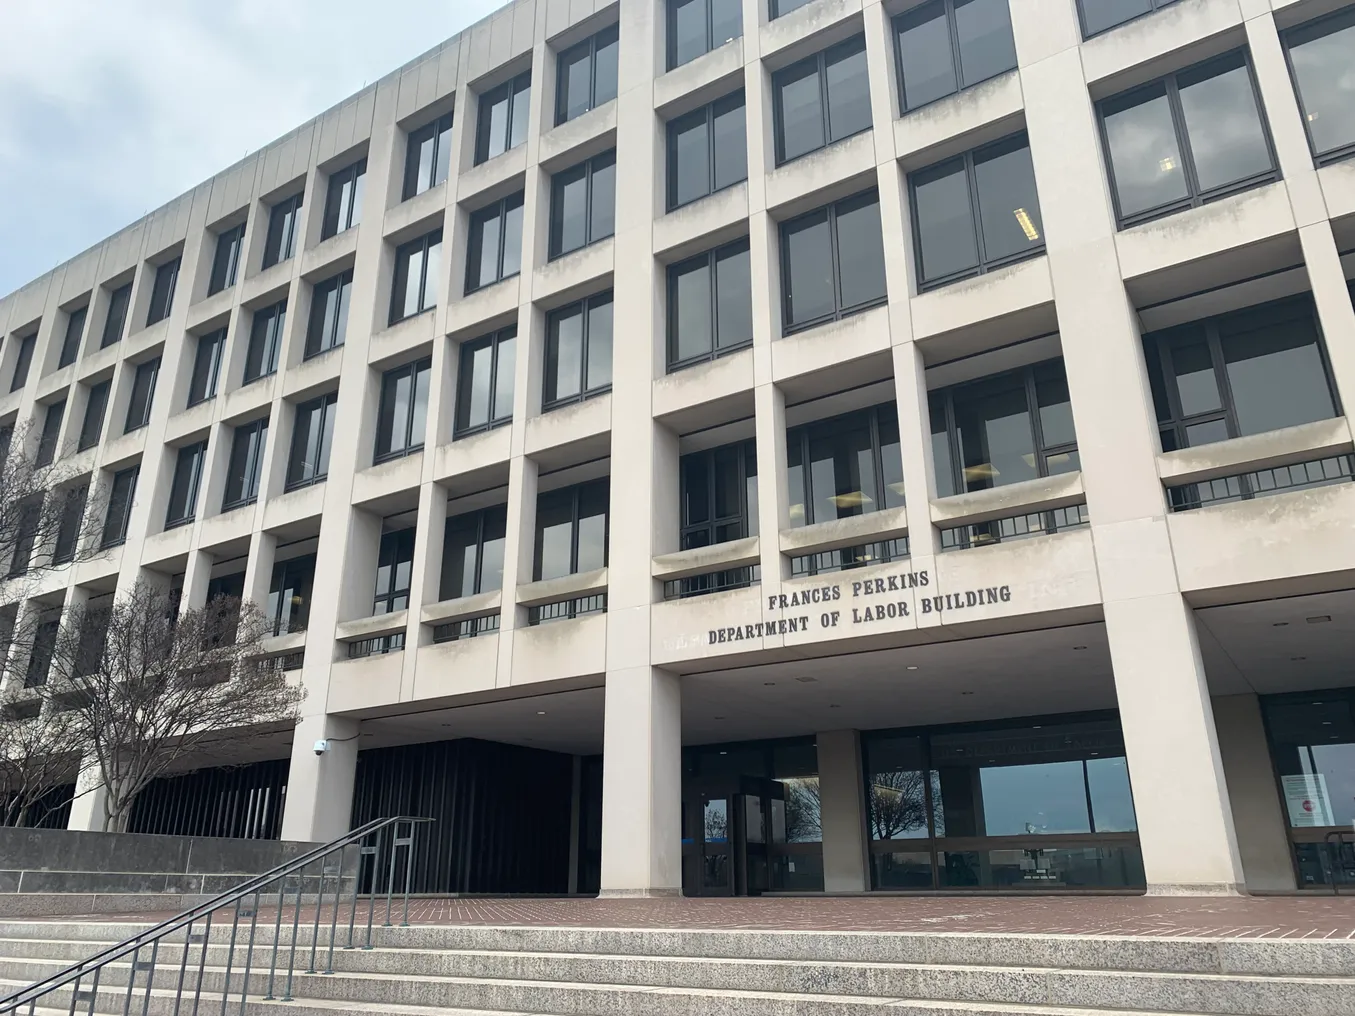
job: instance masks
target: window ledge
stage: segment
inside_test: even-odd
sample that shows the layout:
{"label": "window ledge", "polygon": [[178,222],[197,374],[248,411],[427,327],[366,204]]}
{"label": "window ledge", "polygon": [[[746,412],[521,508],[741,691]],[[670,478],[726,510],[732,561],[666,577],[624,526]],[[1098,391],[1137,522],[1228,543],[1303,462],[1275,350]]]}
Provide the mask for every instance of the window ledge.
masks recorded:
{"label": "window ledge", "polygon": [[760,564],[760,541],[758,536],[746,538],[657,556],[653,558],[651,572],[652,578],[664,580],[675,580],[748,565]]}
{"label": "window ledge", "polygon": [[342,642],[355,642],[390,635],[404,633],[408,623],[408,610],[401,610],[338,623],[335,629],[335,640]]}
{"label": "window ledge", "polygon": [[455,621],[493,615],[501,610],[502,590],[493,590],[468,596],[441,601],[421,608],[421,624],[434,625]]}
{"label": "window ledge", "polygon": [[862,515],[781,530],[779,534],[779,548],[782,554],[796,557],[906,536],[908,529],[906,508],[888,508]]}
{"label": "window ledge", "polygon": [[604,567],[590,572],[577,573],[546,580],[542,580],[518,586],[516,593],[516,601],[519,606],[532,607],[605,592],[608,585],[608,569]]}
{"label": "window ledge", "polygon": [[930,516],[933,523],[951,528],[956,524],[974,524],[1028,512],[1056,509],[1084,503],[1085,493],[1080,471],[1022,481],[998,487],[935,499],[930,502]]}
{"label": "window ledge", "polygon": [[288,654],[305,648],[307,631],[301,630],[268,637],[261,640],[260,646],[263,657],[270,657]]}
{"label": "window ledge", "polygon": [[1165,484],[1202,481],[1326,457],[1351,451],[1355,444],[1348,420],[1344,416],[1160,454],[1157,458],[1159,475]]}

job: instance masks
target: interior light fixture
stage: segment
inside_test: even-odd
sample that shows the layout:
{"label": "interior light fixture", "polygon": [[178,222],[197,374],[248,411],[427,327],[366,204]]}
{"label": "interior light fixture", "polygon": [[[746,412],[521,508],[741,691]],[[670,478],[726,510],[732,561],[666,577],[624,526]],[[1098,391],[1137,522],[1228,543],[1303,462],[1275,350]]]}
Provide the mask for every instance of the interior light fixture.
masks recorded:
{"label": "interior light fixture", "polygon": [[826,499],[838,508],[852,508],[874,503],[872,499],[862,491],[857,490],[831,496]]}
{"label": "interior light fixture", "polygon": [[794,679],[797,681],[801,683],[814,683],[818,680],[811,676],[801,676]]}
{"label": "interior light fixture", "polygon": [[542,710],[538,710],[536,715],[542,716],[546,715],[546,711]]}
{"label": "interior light fixture", "polygon": [[1276,622],[1271,625],[1274,627],[1283,627],[1288,626],[1289,622]]}
{"label": "interior light fixture", "polygon": [[1072,647],[1074,651],[1083,651],[1089,648],[1085,645],[1077,645]]}
{"label": "interior light fixture", "polygon": [[763,682],[764,686],[768,686],[768,687],[776,685],[774,681],[765,681],[767,682]]}
{"label": "interior light fixture", "polygon": [[1020,227],[1029,241],[1034,241],[1038,240],[1040,235],[1033,222],[1031,217],[1025,208],[1021,207],[1014,210],[1014,216]]}
{"label": "interior light fixture", "polygon": [[723,720],[726,718],[722,715],[718,715],[713,717],[714,720]]}
{"label": "interior light fixture", "polygon": [[972,691],[961,691],[961,696],[971,696],[975,693]]}
{"label": "interior light fixture", "polygon": [[908,665],[906,669],[910,671],[915,671],[919,669],[917,665]]}
{"label": "interior light fixture", "polygon": [[1307,617],[1306,619],[1307,623],[1311,624],[1326,623],[1331,621],[1331,615],[1318,615],[1320,616]]}
{"label": "interior light fixture", "polygon": [[1289,659],[1293,662],[1303,661],[1306,660],[1306,656],[1294,656]]}
{"label": "interior light fixture", "polygon": [[1176,163],[1172,157],[1168,156],[1159,160],[1159,167],[1161,172],[1165,173],[1173,171],[1176,167]]}

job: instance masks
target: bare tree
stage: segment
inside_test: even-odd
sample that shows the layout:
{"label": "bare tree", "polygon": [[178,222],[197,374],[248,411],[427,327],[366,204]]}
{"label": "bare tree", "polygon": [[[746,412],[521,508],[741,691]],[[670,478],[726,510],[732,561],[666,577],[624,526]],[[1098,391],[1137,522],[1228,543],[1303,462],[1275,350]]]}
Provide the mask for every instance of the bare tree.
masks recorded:
{"label": "bare tree", "polygon": [[0,826],[37,825],[60,803],[52,800],[51,793],[65,784],[74,783],[80,766],[81,740],[77,724],[69,713],[55,712],[50,708],[50,697],[45,687],[23,691],[0,706]]}
{"label": "bare tree", "polygon": [[821,834],[821,805],[820,782],[818,777],[783,779],[785,800],[786,838],[788,842],[802,842],[819,838]]}
{"label": "bare tree", "polygon": [[884,840],[893,839],[910,830],[925,829],[927,825],[924,773],[910,770],[891,770],[874,774],[869,788],[871,833],[874,839]]}
{"label": "bare tree", "polygon": [[52,670],[59,706],[73,714],[85,746],[87,765],[96,767],[104,789],[105,830],[126,831],[135,797],[151,782],[190,757],[256,736],[263,726],[295,722],[302,693],[273,662],[262,658],[261,640],[271,634],[271,621],[255,603],[222,596],[203,607],[176,612],[177,602],[168,591],[140,582],[132,591],[108,607],[95,610],[76,608],[69,611],[56,641]]}

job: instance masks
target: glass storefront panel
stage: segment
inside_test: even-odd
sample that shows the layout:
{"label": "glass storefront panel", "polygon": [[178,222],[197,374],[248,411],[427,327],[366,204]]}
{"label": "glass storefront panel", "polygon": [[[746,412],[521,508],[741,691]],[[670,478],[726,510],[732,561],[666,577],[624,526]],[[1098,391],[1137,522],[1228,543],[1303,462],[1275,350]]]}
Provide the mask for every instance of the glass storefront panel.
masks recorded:
{"label": "glass storefront panel", "polygon": [[1060,889],[1081,888],[1096,889],[1137,887],[1146,884],[1139,847],[1135,844],[1064,847],[997,848],[988,850],[940,851],[938,857],[942,888],[1037,889]]}

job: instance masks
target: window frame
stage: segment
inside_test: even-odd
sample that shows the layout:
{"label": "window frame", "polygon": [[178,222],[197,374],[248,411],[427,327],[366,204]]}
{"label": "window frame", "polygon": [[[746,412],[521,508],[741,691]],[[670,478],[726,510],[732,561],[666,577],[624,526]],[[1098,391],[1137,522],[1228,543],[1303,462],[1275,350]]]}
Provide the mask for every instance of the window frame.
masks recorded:
{"label": "window frame", "polygon": [[[278,370],[281,349],[284,342],[288,307],[285,299],[261,308],[253,312],[242,377],[242,387],[262,379],[275,375]],[[259,355],[259,372],[250,374],[250,363],[257,348]]]}
{"label": "window frame", "polygon": [[[216,244],[207,292],[209,297],[233,287],[238,280],[238,269],[243,246],[245,223],[241,223],[217,234]],[[225,253],[226,263],[222,266],[223,248]],[[218,285],[218,273],[219,269],[221,278]]]}
{"label": "window frame", "polygon": [[[742,12],[740,9],[739,34],[728,40],[716,42],[714,38],[714,4],[719,0],[695,0],[702,3],[705,15],[706,48],[699,54],[679,63],[677,59],[677,5],[680,0],[666,0],[665,23],[666,38],[665,55],[665,69],[670,71],[694,61],[735,39],[742,38],[743,32]],[[736,8],[741,7],[740,0],[732,0]]]}
{"label": "window frame", "polygon": [[[194,360],[189,381],[186,408],[190,408],[216,398],[227,333],[226,326],[196,337]],[[204,353],[208,358],[204,367]],[[197,391],[201,380],[201,392]]]}
{"label": "window frame", "polygon": [[79,550],[79,543],[82,532],[90,485],[88,481],[65,489],[55,541],[53,546],[52,561],[54,565],[64,564],[74,560]]}
{"label": "window frame", "polygon": [[[587,38],[559,52],[556,57],[556,84],[554,125],[558,126],[584,115],[615,99],[612,95],[602,102],[597,100],[597,51],[612,43],[617,44],[619,65],[619,22],[600,28]],[[571,55],[576,54],[586,48],[588,52],[589,73],[589,102],[587,108],[573,117],[568,117],[567,90],[563,87]],[[600,44],[598,40],[607,35],[614,37]]]}
{"label": "window frame", "polygon": [[814,0],[798,0],[794,6],[788,8],[784,11],[781,10],[781,0],[769,0],[769,20],[775,20],[781,17],[786,16],[810,4]]}
{"label": "window frame", "polygon": [[[602,160],[610,158],[615,180],[616,152],[615,147],[552,174],[548,229],[548,262],[555,261],[615,236],[615,215],[613,209],[613,229],[611,233],[596,237],[592,235],[594,203],[594,177]],[[584,190],[585,196],[584,217],[586,224],[586,239],[582,245],[563,250],[563,235],[557,234],[556,221],[565,184],[562,178],[580,169],[584,170]],[[615,201],[615,186],[612,194]]]}
{"label": "window frame", "polygon": [[[311,553],[288,558],[274,563],[270,578],[267,616],[272,623],[271,630],[273,636],[303,632],[308,629],[309,616],[314,596],[314,574],[317,561],[317,553]],[[302,615],[293,625],[291,600],[284,600],[282,593],[289,588],[295,591],[304,589],[303,604],[297,612]]]}
{"label": "window frame", "polygon": [[[831,322],[838,321],[888,303],[887,277],[885,292],[879,297],[847,308],[841,307],[841,269],[840,244],[837,227],[838,210],[840,206],[873,194],[877,215],[881,215],[878,187],[873,186],[811,210],[778,223],[778,239],[780,266],[782,337],[787,336]],[[827,212],[833,274],[833,291],[835,308],[833,313],[806,321],[791,323],[791,292],[789,272],[789,249],[788,228],[822,212]],[[882,236],[884,222],[881,217]]]}
{"label": "window frame", "polygon": [[[951,476],[962,483],[964,476],[963,449],[955,416],[955,394],[982,387],[993,387],[1002,380],[1019,378],[1025,395],[1027,416],[1029,420],[1037,476],[1042,479],[1054,474],[1049,473],[1047,460],[1050,456],[1080,451],[1074,426],[1074,441],[1050,445],[1045,443],[1037,391],[1037,372],[1057,363],[1066,381],[1066,368],[1061,355],[1018,367],[951,384],[928,392],[928,441],[934,436],[929,422],[932,398],[945,399],[942,404]],[[937,490],[934,496],[941,498],[973,493],[967,488],[944,494]],[[1007,485],[994,485],[980,490],[995,490]],[[933,469],[933,488],[936,477]]]}
{"label": "window frame", "polygon": [[[124,428],[124,435],[148,426],[152,411],[161,363],[161,357],[155,357],[136,365]],[[149,378],[145,385],[144,408],[140,420],[133,416],[138,400],[138,391],[142,384],[143,377]]]}
{"label": "window frame", "polygon": [[[110,487],[110,492],[100,539],[100,550],[108,549],[125,543],[130,525],[130,518],[136,503],[136,490],[139,478],[139,464],[114,472]],[[126,489],[119,505],[118,487],[122,482]],[[111,526],[116,526],[115,530],[109,531]],[[115,513],[120,507],[116,518]]]}
{"label": "window frame", "polygon": [[[719,342],[719,305],[718,266],[721,255],[735,254],[738,247],[748,252],[751,259],[750,238],[746,236],[669,265],[666,270],[667,325],[666,348],[666,373],[670,374],[697,364],[711,361],[752,347],[753,339],[722,347]],[[712,345],[710,352],[681,359],[677,358],[678,334],[676,288],[679,271],[700,261],[705,261],[709,274],[711,299],[710,310]]]}
{"label": "window frame", "polygon": [[[1030,153],[1028,133],[1023,130],[908,173],[907,181],[914,259],[916,263],[916,279],[919,293],[926,292],[966,279],[976,277],[1047,254],[1047,240],[1042,236],[1038,245],[993,259],[987,258],[976,172],[977,156],[986,156],[998,149],[1011,146],[1019,140],[1024,141],[1025,150]],[[977,267],[959,270],[933,279],[925,279],[921,229],[917,191],[918,178],[963,161],[971,219],[978,260]],[[1039,205],[1038,182],[1035,197],[1043,226],[1043,213]]]}
{"label": "window frame", "polygon": [[[1107,97],[1095,103],[1097,128],[1118,229],[1123,230],[1186,210],[1199,207],[1283,179],[1281,169],[1249,46],[1245,46],[1178,69],[1168,74]],[[1178,79],[1183,74],[1200,72],[1212,66],[1236,59],[1240,55],[1247,74],[1263,138],[1271,164],[1270,170],[1204,191],[1198,185],[1198,173],[1181,106]],[[1126,216],[1122,212],[1106,121],[1105,108],[1111,104],[1154,93],[1160,89],[1164,91],[1176,141],[1182,160],[1182,172],[1187,191],[1185,197]],[[1121,107],[1128,110],[1142,103],[1134,103]]]}
{"label": "window frame", "polygon": [[[186,445],[177,449],[176,464],[172,475],[167,503],[164,530],[169,530],[192,524],[196,521],[197,503],[200,493],[203,466],[207,451],[207,441],[203,440]],[[186,489],[182,515],[175,516],[175,491],[180,479],[180,470],[184,468],[187,454],[191,475],[186,478]]]}
{"label": "window frame", "polygon": [[129,282],[110,291],[109,303],[101,336],[100,349],[106,348],[119,342],[123,336],[130,307],[133,283]]}
{"label": "window frame", "polygon": [[496,589],[485,590],[483,573],[485,538],[487,526],[492,514],[502,515],[506,541],[507,519],[507,503],[499,503],[470,511],[448,516],[444,524],[444,549],[447,545],[446,535],[453,523],[460,519],[474,518],[476,531],[473,588],[471,593],[445,597],[447,577],[447,557],[445,548],[439,565],[438,594],[438,602],[447,602],[502,589],[502,581]]}
{"label": "window frame", "polygon": [[64,421],[68,400],[65,396],[47,405],[43,424],[38,443],[34,460],[34,467],[40,469],[50,465],[56,460],[60,437],[61,428]]}
{"label": "window frame", "polygon": [[1079,28],[1084,41],[1091,39],[1115,30],[1123,26],[1150,16],[1169,6],[1174,5],[1178,0],[1147,0],[1152,5],[1152,9],[1133,16],[1108,27],[1089,33],[1087,28],[1085,14],[1083,8],[1083,0],[1077,0],[1076,4],[1078,17]]}
{"label": "window frame", "polygon": [[[389,567],[390,582],[384,591],[374,583],[372,616],[380,616],[408,608],[413,582],[413,567],[417,532],[414,526],[382,533],[379,541],[377,567],[377,577],[389,557]],[[395,584],[400,564],[406,561],[410,564],[410,585],[402,587]],[[393,601],[405,599],[405,607],[392,606]],[[408,558],[404,556],[407,548]],[[385,609],[379,609],[383,604]]]}
{"label": "window frame", "polygon": [[[365,177],[367,168],[367,158],[363,157],[329,175],[326,186],[326,201],[319,240],[323,241],[352,229],[360,224]],[[343,201],[343,186],[352,182],[352,197],[345,208]],[[331,229],[331,209],[333,213],[333,229]]]}
{"label": "window frame", "polygon": [[[293,431],[289,447],[289,454],[283,492],[289,492],[327,481],[329,452],[333,449],[326,447],[326,433],[333,437],[328,418],[337,405],[338,392],[331,392],[296,405],[293,420]],[[297,443],[305,432],[297,425],[302,412],[319,414],[319,434],[320,446],[317,450],[317,459],[325,460],[326,466],[323,472],[317,471],[297,479],[293,479],[294,465],[299,461],[304,462],[304,453],[299,460]]]}
{"label": "window frame", "polygon": [[[899,113],[903,116],[944,100],[1016,69],[1018,65],[1015,61],[1011,66],[968,84],[962,82],[962,57],[956,12],[957,0],[926,0],[919,4],[895,15],[889,20],[895,63]],[[907,98],[905,69],[902,55],[901,28],[903,20],[936,3],[940,3],[944,10],[951,50],[952,68],[955,75],[956,89],[916,105],[908,105]],[[1010,28],[1010,7],[1008,3],[1009,23]]]}
{"label": "window frame", "polygon": [[[509,212],[514,209],[524,209],[523,216],[525,218],[525,191],[516,191],[490,204],[472,211],[469,216],[467,238],[466,276],[463,294],[467,296],[503,281],[517,277],[521,274],[522,250],[522,234],[518,235],[519,261],[517,270],[505,275],[504,264],[507,241],[507,231],[504,227]],[[477,248],[476,230],[479,230],[478,245],[483,256],[484,227],[491,219],[499,222],[495,276],[491,279],[472,282],[472,274],[478,272],[482,258],[473,258],[470,253]],[[523,222],[523,232],[527,231]]]}
{"label": "window frame", "polygon": [[[1165,419],[1154,418],[1154,425],[1159,437],[1164,430],[1172,430],[1178,451],[1194,447],[1185,441],[1186,428],[1222,419],[1228,434],[1227,441],[1247,436],[1241,433],[1219,326],[1220,322],[1243,313],[1264,308],[1282,309],[1303,307],[1311,314],[1316,340],[1316,347],[1335,416],[1343,415],[1342,404],[1333,373],[1319,316],[1311,294],[1302,294],[1192,321],[1147,333],[1143,337],[1144,348],[1152,340],[1161,374],[1159,381],[1167,402],[1169,417]],[[1187,415],[1183,414],[1172,356],[1172,334],[1182,327],[1195,327],[1206,341],[1220,401],[1220,408]],[[1146,370],[1151,380],[1152,364],[1145,361]]]}
{"label": "window frame", "polygon": [[[107,415],[109,399],[113,382],[109,379],[88,386],[88,393],[80,433],[77,440],[77,453],[85,451],[98,445],[101,438]],[[91,417],[91,411],[98,404],[97,416]],[[91,426],[94,432],[90,435]],[[96,393],[100,394],[96,400]]]}
{"label": "window frame", "polygon": [[[593,389],[586,388],[589,370],[591,337],[591,311],[594,305],[610,301],[613,305],[613,326],[612,345],[614,351],[615,333],[615,310],[614,289],[607,289],[555,309],[548,313],[546,323],[546,336],[543,360],[541,413],[545,413],[569,404],[579,403],[610,392],[612,388],[611,371],[608,382]],[[578,307],[581,317],[580,358],[580,386],[577,394],[547,400],[545,396],[550,374],[548,367],[551,359],[552,343],[552,324]],[[557,368],[555,381],[557,392],[559,376]],[[558,365],[558,345],[555,358]]]}
{"label": "window frame", "polygon": [[1355,9],[1346,7],[1280,31],[1281,45],[1310,150],[1315,166],[1319,168],[1355,157],[1355,138],[1346,144],[1325,152],[1318,152],[1312,133],[1309,116],[1292,57],[1293,37],[1305,33],[1309,34],[1308,43],[1323,38],[1336,32],[1355,28]]}
{"label": "window frame", "polygon": [[[711,547],[756,535],[759,527],[756,515],[750,516],[747,484],[749,479],[757,476],[756,438],[752,437],[696,452],[689,452],[679,457],[679,548],[686,549],[687,536],[705,532],[709,537],[708,542],[699,546]],[[716,489],[716,453],[732,447],[737,450],[739,470],[738,488],[739,514],[728,516],[718,516],[716,510],[718,500]],[[707,491],[707,521],[700,523],[685,523],[682,518],[688,498],[686,463],[698,458],[704,459],[708,484]],[[737,522],[742,524],[743,536],[716,542],[715,536],[719,528]]]}
{"label": "window frame", "polygon": [[[425,356],[384,371],[381,375],[377,413],[377,422],[373,458],[373,465],[407,456],[423,450],[426,441],[427,419],[425,415],[425,433],[418,435],[418,444],[414,443],[413,423],[417,404],[418,379],[422,375],[428,375],[431,390],[431,357]],[[405,444],[401,447],[384,451],[379,450],[381,435],[381,418],[385,401],[388,381],[406,373],[411,381],[409,404],[404,425]],[[392,420],[392,440],[397,432],[396,422]],[[425,413],[430,406],[426,402]]]}
{"label": "window frame", "polygon": [[[739,88],[703,106],[668,120],[665,124],[666,211],[670,213],[747,181],[747,141],[746,96],[745,89]],[[684,121],[694,120],[697,112],[704,114],[707,143],[707,188],[704,193],[684,201],[678,201],[675,196],[677,179],[676,164],[676,127]],[[744,152],[744,174],[741,178],[717,187],[716,170],[715,122],[718,116],[738,108],[745,109]]]}
{"label": "window frame", "polygon": [[[228,461],[221,509],[222,513],[257,502],[262,482],[262,470],[269,432],[269,417],[264,417],[232,428],[232,445]],[[240,479],[240,490],[237,497],[231,497],[237,474]],[[243,458],[242,470],[238,475],[236,469],[238,456]],[[239,451],[242,439],[245,443],[243,457]]]}
{"label": "window frame", "polygon": [[[351,293],[355,271],[350,268],[313,284],[311,295],[311,303],[302,358],[302,363],[345,344],[348,312],[351,306]],[[323,308],[331,291],[336,291],[336,312],[330,335],[323,334],[325,317]]]}
{"label": "window frame", "polygon": [[[849,49],[867,55],[864,32],[858,34],[824,48],[773,73],[771,80],[771,91],[774,138],[774,167],[778,168],[857,136],[873,130],[873,114],[865,127],[839,137],[831,137],[827,70],[830,55],[846,54]],[[785,139],[784,118],[781,97],[781,82],[810,63],[816,63],[815,76],[818,84],[820,117],[825,144],[787,158],[785,154]],[[869,103],[869,75],[867,66],[866,95]]]}
{"label": "window frame", "polygon": [[[518,327],[513,324],[461,344],[458,353],[457,381],[453,417],[453,440],[485,432],[512,423],[514,413],[511,405],[507,416],[497,417],[493,413],[498,396],[500,348],[504,341],[514,341],[514,372],[516,368],[518,352]],[[488,420],[476,424],[462,423],[462,410],[465,392],[463,387],[467,374],[466,369],[468,362],[473,362],[474,353],[486,347],[491,348]],[[513,380],[516,389],[516,376]]]}
{"label": "window frame", "polygon": [[[396,247],[392,278],[390,315],[387,325],[392,326],[436,308],[438,295],[436,289],[429,295],[428,288],[429,253],[433,247],[441,247],[443,240],[443,229],[439,227]],[[407,271],[405,287],[395,285],[401,274],[401,260],[413,261],[410,255],[416,251],[420,268],[420,306],[406,313],[397,313],[398,305],[407,289]],[[431,295],[432,303],[423,305],[422,300]],[[441,273],[441,255],[436,269]]]}
{"label": "window frame", "polygon": [[[477,111],[476,136],[473,157],[473,166],[478,166],[525,144],[526,138],[517,145],[511,144],[514,119],[517,103],[523,101],[530,103],[532,72],[530,68],[482,93],[478,96]],[[507,105],[504,127],[503,150],[493,155],[489,155],[491,117],[487,116],[497,102],[506,99]],[[525,87],[520,89],[518,85],[525,80]],[[530,133],[530,123],[527,128]]]}
{"label": "window frame", "polygon": [[299,220],[304,201],[304,191],[280,200],[270,207],[268,228],[265,239],[261,270],[265,271],[294,257],[296,253],[296,243],[299,230]]}
{"label": "window frame", "polygon": [[36,348],[37,332],[33,331],[19,339],[19,349],[17,353],[9,391],[12,393],[20,390],[26,386],[31,370],[31,366]]}
{"label": "window frame", "polygon": [[[571,498],[570,569],[567,575],[577,575],[579,563],[580,505],[584,489],[605,484],[607,491],[607,509],[604,514],[603,547],[603,567],[608,567],[610,554],[610,521],[611,514],[610,491],[610,476],[583,481],[567,487],[539,493],[537,500],[537,519],[541,518],[539,508],[541,498],[560,494],[563,489],[569,491]],[[543,548],[541,539],[543,531],[538,520],[533,527],[533,581],[541,581]]]}
{"label": "window frame", "polygon": [[61,369],[74,363],[78,357],[88,317],[89,305],[85,304],[70,311],[67,317],[67,325],[56,369]]}
{"label": "window frame", "polygon": [[[447,176],[437,180],[442,138],[446,133],[449,149],[451,145],[451,134],[454,123],[454,110],[445,113],[422,125],[407,132],[405,155],[405,164],[402,182],[401,201],[408,201],[446,182]],[[413,157],[426,138],[432,141],[430,164],[430,180],[426,186],[420,186],[419,161]],[[448,177],[451,173],[449,150],[448,157]]]}
{"label": "window frame", "polygon": [[172,311],[181,263],[181,255],[175,257],[157,266],[147,313],[146,327],[150,327],[168,318]]}

